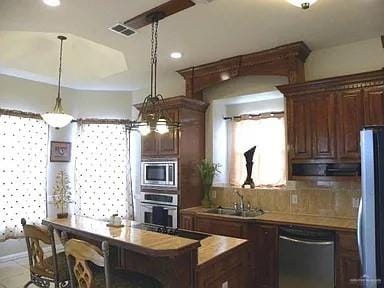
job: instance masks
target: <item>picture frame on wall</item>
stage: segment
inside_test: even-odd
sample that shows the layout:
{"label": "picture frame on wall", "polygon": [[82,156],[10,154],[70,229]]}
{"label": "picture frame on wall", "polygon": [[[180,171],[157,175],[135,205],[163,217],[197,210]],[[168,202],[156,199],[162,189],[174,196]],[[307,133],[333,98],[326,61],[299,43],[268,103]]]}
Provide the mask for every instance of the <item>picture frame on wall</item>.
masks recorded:
{"label": "picture frame on wall", "polygon": [[71,160],[71,142],[70,142],[51,141],[50,160],[50,162],[70,162]]}

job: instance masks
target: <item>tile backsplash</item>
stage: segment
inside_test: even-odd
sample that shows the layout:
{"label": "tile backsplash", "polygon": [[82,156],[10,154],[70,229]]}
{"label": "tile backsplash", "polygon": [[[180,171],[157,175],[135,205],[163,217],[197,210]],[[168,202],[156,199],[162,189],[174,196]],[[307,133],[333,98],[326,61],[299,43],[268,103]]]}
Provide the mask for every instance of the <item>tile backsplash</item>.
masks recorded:
{"label": "tile backsplash", "polygon": [[234,202],[241,201],[234,191],[237,190],[244,195],[245,202],[250,202],[252,208],[258,207],[266,211],[294,214],[323,216],[327,216],[347,218],[356,218],[358,209],[357,204],[361,195],[360,183],[326,182],[310,183],[293,181],[288,183],[286,187],[272,188],[258,188],[253,189],[236,187],[224,185],[216,185],[212,188],[213,194],[212,201],[215,206],[232,207]]}

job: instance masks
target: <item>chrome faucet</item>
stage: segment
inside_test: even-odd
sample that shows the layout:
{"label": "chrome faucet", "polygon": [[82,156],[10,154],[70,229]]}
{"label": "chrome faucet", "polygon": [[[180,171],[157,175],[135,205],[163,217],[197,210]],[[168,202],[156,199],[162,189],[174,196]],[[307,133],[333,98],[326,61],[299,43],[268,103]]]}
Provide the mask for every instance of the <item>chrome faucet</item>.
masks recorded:
{"label": "chrome faucet", "polygon": [[243,208],[245,208],[244,205],[244,196],[238,192],[238,190],[233,191],[238,195],[240,199],[240,202],[239,209],[242,211],[246,210]]}

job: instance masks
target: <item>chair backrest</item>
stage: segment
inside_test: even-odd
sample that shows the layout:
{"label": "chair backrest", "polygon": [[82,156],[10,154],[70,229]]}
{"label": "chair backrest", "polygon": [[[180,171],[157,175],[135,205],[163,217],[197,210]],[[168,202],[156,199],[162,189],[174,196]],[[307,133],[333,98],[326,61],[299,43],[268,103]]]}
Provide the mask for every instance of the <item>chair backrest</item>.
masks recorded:
{"label": "chair backrest", "polygon": [[[94,288],[95,286],[94,279],[95,281],[94,274],[87,262],[91,262],[96,265],[100,267],[104,267],[105,279],[105,287],[108,288],[109,286],[109,279],[108,256],[108,243],[104,241],[102,245],[103,250],[85,241],[75,239],[71,239],[66,241],[64,245],[65,254],[66,254],[69,272],[70,272],[71,284],[73,287],[86,288]],[[77,281],[77,285],[73,283]]]}
{"label": "chair backrest", "polygon": [[[27,246],[30,268],[31,272],[40,275],[54,279],[58,278],[58,273],[57,258],[55,246],[54,236],[52,227],[47,227],[35,225],[26,224],[26,220],[22,217],[21,222]],[[44,251],[41,246],[41,242],[47,244],[51,246],[53,261],[53,266],[44,261],[46,258],[44,254]]]}

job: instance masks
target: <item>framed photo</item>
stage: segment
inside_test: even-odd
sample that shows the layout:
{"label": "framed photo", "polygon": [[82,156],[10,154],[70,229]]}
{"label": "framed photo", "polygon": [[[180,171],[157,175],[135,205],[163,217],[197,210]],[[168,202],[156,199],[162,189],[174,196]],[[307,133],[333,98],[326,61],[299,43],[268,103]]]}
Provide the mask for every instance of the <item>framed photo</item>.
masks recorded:
{"label": "framed photo", "polygon": [[50,162],[70,162],[71,160],[71,143],[69,142],[65,142],[51,141],[51,143]]}

